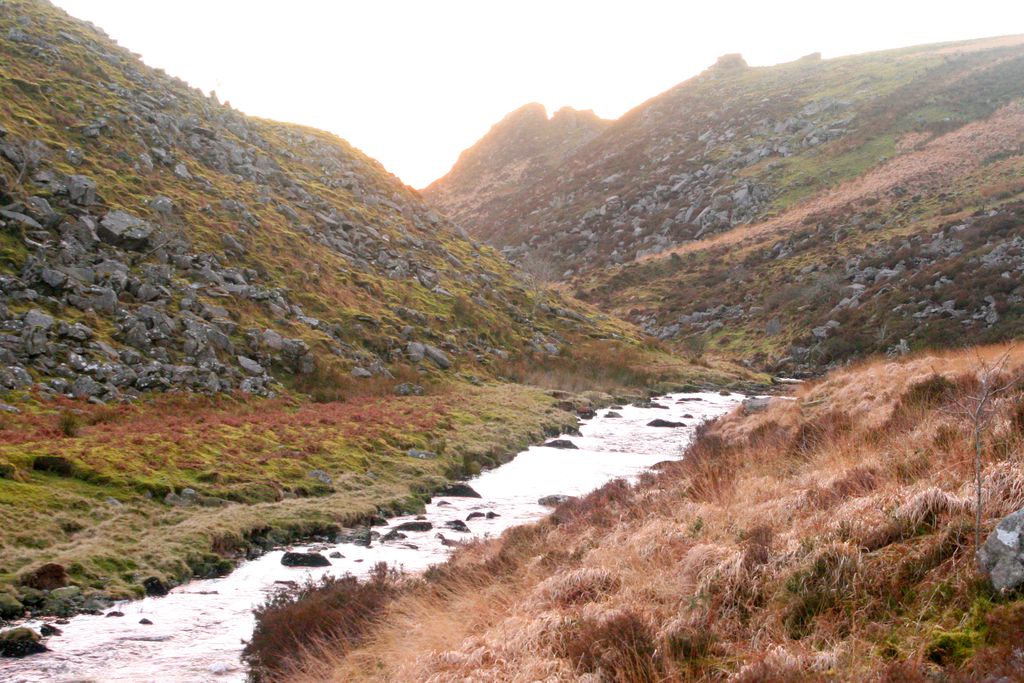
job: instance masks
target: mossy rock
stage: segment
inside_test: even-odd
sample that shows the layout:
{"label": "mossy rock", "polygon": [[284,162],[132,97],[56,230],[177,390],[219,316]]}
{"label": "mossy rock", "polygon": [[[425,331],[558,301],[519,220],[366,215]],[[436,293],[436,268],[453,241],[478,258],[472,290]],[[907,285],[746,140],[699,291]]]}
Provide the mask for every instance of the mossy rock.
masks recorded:
{"label": "mossy rock", "polygon": [[0,593],[0,619],[11,620],[21,616],[24,611],[24,606],[19,600],[9,593]]}
{"label": "mossy rock", "polygon": [[0,657],[22,657],[47,651],[46,646],[42,644],[40,634],[30,628],[21,627],[0,633]]}

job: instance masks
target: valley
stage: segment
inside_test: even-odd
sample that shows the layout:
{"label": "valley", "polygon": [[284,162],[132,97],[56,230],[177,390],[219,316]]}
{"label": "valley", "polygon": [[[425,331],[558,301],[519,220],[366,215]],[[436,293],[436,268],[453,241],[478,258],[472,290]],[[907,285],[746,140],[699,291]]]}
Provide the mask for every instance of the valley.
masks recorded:
{"label": "valley", "polygon": [[732,53],[613,120],[586,109],[525,104],[501,119],[442,176],[418,192],[337,134],[254,116],[147,63],[98,28],[43,0],[0,0],[0,677],[5,680],[498,681],[1024,681],[1019,635],[1024,631],[1024,354],[1024,36],[1010,35],[760,66]]}

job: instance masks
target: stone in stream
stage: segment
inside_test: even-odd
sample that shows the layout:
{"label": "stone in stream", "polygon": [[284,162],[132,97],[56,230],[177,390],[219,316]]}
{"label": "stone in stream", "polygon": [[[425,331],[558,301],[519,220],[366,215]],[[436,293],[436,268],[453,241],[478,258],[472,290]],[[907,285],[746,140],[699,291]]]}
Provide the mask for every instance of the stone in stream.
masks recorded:
{"label": "stone in stream", "polygon": [[449,547],[457,546],[459,544],[456,542],[446,538],[442,533],[436,533],[435,538],[439,539],[442,545],[442,546]]}
{"label": "stone in stream", "polygon": [[142,625],[152,625],[153,623],[150,619],[146,618],[142,618],[138,623]]}
{"label": "stone in stream", "polygon": [[578,449],[578,447],[571,441],[567,439],[554,439],[543,444],[544,447],[559,449]]}
{"label": "stone in stream", "polygon": [[471,530],[466,523],[458,519],[450,520],[444,523],[445,528],[464,533],[469,533]]}
{"label": "stone in stream", "polygon": [[676,403],[692,402],[699,401],[703,401],[703,399],[699,397],[685,397],[677,400]]}
{"label": "stone in stream", "polygon": [[607,418],[620,418],[623,416],[618,412],[614,411],[610,411],[605,414],[606,419]]}
{"label": "stone in stream", "polygon": [[124,617],[124,613],[119,611],[113,611],[109,612],[104,616],[108,618],[113,617]]}
{"label": "stone in stream", "polygon": [[486,518],[488,519],[492,519],[500,517],[501,515],[492,511],[488,511],[486,514]]}
{"label": "stone in stream", "polygon": [[474,519],[481,518],[485,518],[485,513],[477,511],[476,512],[472,512],[467,516],[466,521],[470,521]]}
{"label": "stone in stream", "polygon": [[142,584],[147,596],[164,596],[168,594],[169,589],[165,583],[157,577],[151,576],[143,580]]}
{"label": "stone in stream", "polygon": [[330,559],[331,558],[336,559],[343,559],[344,557],[341,553],[337,551],[334,551],[329,554]]}
{"label": "stone in stream", "polygon": [[381,537],[381,542],[387,542],[406,539],[407,535],[398,531],[397,529],[392,529]]}
{"label": "stone in stream", "polygon": [[62,635],[62,630],[53,625],[48,623],[43,623],[40,628],[40,634],[45,637],[56,636]]}
{"label": "stone in stream", "polygon": [[391,531],[407,531],[422,532],[431,530],[433,527],[432,523],[428,521],[410,521],[399,524]]}
{"label": "stone in stream", "polygon": [[41,641],[41,635],[32,629],[25,627],[19,627],[0,633],[0,657],[23,657],[48,651]]}
{"label": "stone in stream", "polygon": [[658,418],[646,424],[650,427],[654,427],[675,428],[685,426],[685,423],[666,420]]}
{"label": "stone in stream", "polygon": [[331,564],[329,560],[319,553],[285,552],[281,559],[281,564],[285,566],[296,567],[319,567],[328,566]]}
{"label": "stone in stream", "polygon": [[447,485],[438,491],[438,495],[442,495],[452,497],[460,497],[481,498],[480,494],[467,484],[459,482],[455,482]]}
{"label": "stone in stream", "polygon": [[578,497],[561,494],[548,495],[537,500],[539,505],[551,507],[555,507],[569,501],[578,499],[576,498]]}

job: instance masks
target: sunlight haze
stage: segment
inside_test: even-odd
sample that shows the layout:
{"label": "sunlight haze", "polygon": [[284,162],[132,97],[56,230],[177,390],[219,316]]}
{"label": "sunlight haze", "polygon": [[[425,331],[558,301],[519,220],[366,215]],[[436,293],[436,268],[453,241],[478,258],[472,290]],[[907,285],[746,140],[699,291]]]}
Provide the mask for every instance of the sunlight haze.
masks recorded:
{"label": "sunlight haze", "polygon": [[740,52],[751,65],[770,65],[820,50],[825,57],[932,42],[1024,32],[1024,10],[1016,2],[861,2],[837,6],[816,2],[536,2],[323,2],[296,0],[288,3],[193,0],[56,0],[71,15],[94,22],[150,64],[218,96],[248,114],[309,125],[334,132],[378,160],[409,185],[420,188],[447,172],[457,157],[508,112],[528,102],[539,101],[551,112],[563,106],[594,110],[601,117],[614,118],[710,65],[721,53]]}

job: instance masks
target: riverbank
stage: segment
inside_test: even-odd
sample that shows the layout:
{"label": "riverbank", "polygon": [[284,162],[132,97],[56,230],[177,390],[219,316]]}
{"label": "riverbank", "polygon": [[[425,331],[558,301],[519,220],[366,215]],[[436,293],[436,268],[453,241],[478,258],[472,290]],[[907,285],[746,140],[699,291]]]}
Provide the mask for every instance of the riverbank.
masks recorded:
{"label": "riverbank", "polygon": [[[1024,607],[1019,591],[999,594],[978,570],[973,551],[974,493],[971,426],[955,408],[977,386],[978,360],[993,363],[1004,349],[984,348],[864,363],[796,388],[794,400],[778,399],[735,412],[702,433],[685,458],[633,487],[611,484],[580,501],[567,503],[544,521],[459,550],[422,590],[393,600],[379,621],[349,640],[340,638],[293,661],[292,683],[333,681],[612,680],[627,682],[702,680],[711,677],[740,681],[787,680],[1018,680],[1023,673],[1017,657]],[[1002,517],[1024,506],[1020,385],[1000,396],[984,442],[981,467],[982,539]],[[1024,357],[1018,349],[1009,356],[1003,379],[1021,378]]]}
{"label": "riverbank", "polygon": [[[0,459],[5,469],[0,484],[0,542],[5,550],[0,572],[0,593],[5,594],[5,619],[20,616],[12,597],[28,611],[64,615],[103,608],[110,601],[157,592],[191,578],[225,574],[240,560],[292,539],[330,533],[380,514],[417,510],[444,481],[491,466],[530,443],[576,426],[575,399],[555,398],[542,391],[516,384],[442,388],[424,396],[368,397],[351,402],[317,404],[290,399],[246,400],[192,396],[161,396],[144,405],[111,407],[80,404],[30,407],[4,421]],[[82,590],[65,599],[43,591],[71,584]],[[59,424],[73,413],[77,426],[72,434],[62,433]],[[39,570],[54,563],[64,570]]]}

